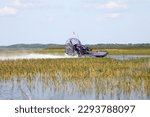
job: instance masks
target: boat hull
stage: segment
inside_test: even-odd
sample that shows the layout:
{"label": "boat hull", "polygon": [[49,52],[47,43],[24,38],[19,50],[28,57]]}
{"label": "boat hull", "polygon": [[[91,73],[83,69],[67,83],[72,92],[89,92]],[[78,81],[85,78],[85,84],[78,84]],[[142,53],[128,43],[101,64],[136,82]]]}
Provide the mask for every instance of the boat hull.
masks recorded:
{"label": "boat hull", "polygon": [[108,52],[95,52],[91,54],[92,56],[97,57],[103,57],[107,56]]}

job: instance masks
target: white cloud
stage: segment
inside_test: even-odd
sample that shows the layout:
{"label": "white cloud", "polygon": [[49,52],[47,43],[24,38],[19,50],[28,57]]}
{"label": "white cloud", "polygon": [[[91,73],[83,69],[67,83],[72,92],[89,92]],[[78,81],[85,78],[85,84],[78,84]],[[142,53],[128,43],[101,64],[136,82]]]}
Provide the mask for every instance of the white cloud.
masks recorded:
{"label": "white cloud", "polygon": [[97,4],[96,3],[95,8],[100,9],[114,10],[119,9],[123,9],[127,8],[127,5],[124,3],[122,3],[118,1],[109,1],[109,2],[101,4]]}
{"label": "white cloud", "polygon": [[26,7],[33,6],[33,1],[29,0],[13,0],[12,3],[15,7]]}
{"label": "white cloud", "polygon": [[116,0],[118,1],[113,1],[103,2],[105,3],[100,2],[86,3],[83,4],[84,8],[87,8],[101,10],[118,10],[125,9],[129,6],[125,3],[127,2],[123,2]]}
{"label": "white cloud", "polygon": [[94,19],[99,22],[101,21],[105,21],[106,19],[111,20],[112,19],[116,19],[120,18],[123,14],[118,12],[114,12],[110,13],[106,13],[100,14]]}
{"label": "white cloud", "polygon": [[86,3],[84,4],[84,8],[86,8],[96,10],[98,11],[100,16],[102,17],[100,19],[99,17],[95,20],[99,20],[98,21],[102,19],[110,18],[113,19],[118,18],[124,14],[125,13],[121,11],[128,9],[126,8],[128,8],[128,6],[127,2],[119,0],[110,0],[106,2],[94,2]]}
{"label": "white cloud", "polygon": [[10,7],[6,6],[2,8],[0,8],[0,14],[1,16],[8,15],[15,15],[16,14],[18,10],[14,7]]}
{"label": "white cloud", "polygon": [[0,8],[0,16],[13,15],[17,14],[17,13],[21,8],[25,8],[28,7],[33,6],[33,2],[34,4],[33,0],[9,0],[9,2],[6,2],[6,5]]}

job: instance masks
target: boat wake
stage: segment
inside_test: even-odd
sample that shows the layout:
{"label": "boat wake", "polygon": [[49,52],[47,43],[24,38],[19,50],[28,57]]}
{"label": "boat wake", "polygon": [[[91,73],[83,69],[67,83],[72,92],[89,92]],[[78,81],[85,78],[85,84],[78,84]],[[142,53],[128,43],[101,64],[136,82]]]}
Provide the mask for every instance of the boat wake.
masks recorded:
{"label": "boat wake", "polygon": [[0,60],[10,60],[25,59],[51,59],[66,58],[77,58],[77,56],[69,56],[65,54],[60,55],[62,54],[40,54],[32,53],[30,54],[25,54],[11,55],[0,55]]}

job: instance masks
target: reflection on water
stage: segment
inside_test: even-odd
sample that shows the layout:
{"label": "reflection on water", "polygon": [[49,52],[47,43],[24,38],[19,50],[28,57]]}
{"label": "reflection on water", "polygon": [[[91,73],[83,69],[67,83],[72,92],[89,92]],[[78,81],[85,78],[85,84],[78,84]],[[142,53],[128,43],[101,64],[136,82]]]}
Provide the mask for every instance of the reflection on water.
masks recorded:
{"label": "reflection on water", "polygon": [[98,78],[100,79],[92,78],[82,79],[64,80],[63,78],[59,77],[57,79],[53,79],[46,77],[42,77],[39,75],[40,76],[36,76],[36,78],[32,78],[27,80],[26,78],[17,78],[6,80],[0,80],[0,99],[46,99],[50,100],[55,99],[119,99],[150,99],[150,91],[148,85],[150,83],[149,79],[145,80],[130,78]]}

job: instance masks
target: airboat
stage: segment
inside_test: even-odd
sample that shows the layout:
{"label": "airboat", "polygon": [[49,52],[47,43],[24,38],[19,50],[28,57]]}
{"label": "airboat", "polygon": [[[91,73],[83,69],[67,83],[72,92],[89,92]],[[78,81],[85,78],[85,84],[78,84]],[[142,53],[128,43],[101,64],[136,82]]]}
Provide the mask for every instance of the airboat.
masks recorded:
{"label": "airboat", "polygon": [[90,50],[90,48],[86,46],[81,44],[80,40],[77,38],[70,38],[66,41],[65,48],[65,53],[70,56],[74,56],[85,57],[103,57],[107,56],[108,52],[106,51],[101,51],[93,52],[91,48]]}

